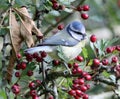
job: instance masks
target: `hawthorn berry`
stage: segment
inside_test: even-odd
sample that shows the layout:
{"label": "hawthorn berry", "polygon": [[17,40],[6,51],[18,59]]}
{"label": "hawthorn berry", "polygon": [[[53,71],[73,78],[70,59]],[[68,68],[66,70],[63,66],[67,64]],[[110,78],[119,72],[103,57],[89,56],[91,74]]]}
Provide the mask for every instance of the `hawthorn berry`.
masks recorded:
{"label": "hawthorn berry", "polygon": [[42,81],[41,83],[41,80],[37,80],[35,81],[37,85],[37,86],[41,85]]}
{"label": "hawthorn berry", "polygon": [[72,89],[69,91],[68,90],[68,94],[72,96],[76,96],[76,91]]}
{"label": "hawthorn berry", "polygon": [[33,98],[31,99],[41,99],[36,95],[31,97]]}
{"label": "hawthorn berry", "polygon": [[43,36],[37,36],[38,39],[43,39]]}
{"label": "hawthorn berry", "polygon": [[79,83],[79,79],[74,79],[73,82],[73,84],[78,84]]}
{"label": "hawthorn berry", "polygon": [[108,65],[108,59],[103,59],[102,62],[103,65]]}
{"label": "hawthorn berry", "polygon": [[118,60],[119,59],[115,56],[113,57],[112,58],[112,63],[116,63]]}
{"label": "hawthorn berry", "polygon": [[73,68],[78,68],[79,64],[78,66],[78,63],[74,63],[73,66]]}
{"label": "hawthorn berry", "polygon": [[107,53],[112,53],[114,51],[113,47],[107,47],[106,50]]}
{"label": "hawthorn berry", "polygon": [[33,71],[32,70],[28,70],[27,73],[28,76],[32,76],[33,75]]}
{"label": "hawthorn berry", "polygon": [[50,95],[48,99],[54,99],[52,95]]}
{"label": "hawthorn berry", "polygon": [[55,0],[51,0],[52,3],[57,3],[57,1]]}
{"label": "hawthorn berry", "polygon": [[59,8],[59,3],[55,2],[57,3],[53,3],[52,8],[56,10],[60,9]]}
{"label": "hawthorn berry", "polygon": [[41,57],[44,58],[47,56],[47,53],[44,51],[41,52]]}
{"label": "hawthorn berry", "polygon": [[26,56],[26,60],[29,62],[31,62],[33,58],[33,56],[31,54],[27,53],[24,55]]}
{"label": "hawthorn berry", "polygon": [[11,87],[12,92],[16,95],[19,94],[20,90],[20,86],[15,84]]}
{"label": "hawthorn berry", "polygon": [[70,63],[68,63],[68,67],[71,68],[72,68],[72,64]]}
{"label": "hawthorn berry", "polygon": [[89,18],[89,15],[86,13],[82,13],[81,16],[81,18],[85,20]]}
{"label": "hawthorn berry", "polygon": [[15,76],[18,77],[22,76],[21,75],[20,72],[15,72]]}
{"label": "hawthorn berry", "polygon": [[72,74],[77,74],[77,71],[74,67],[72,70]]}
{"label": "hawthorn berry", "polygon": [[60,30],[63,30],[64,26],[64,24],[59,24],[57,28]]}
{"label": "hawthorn berry", "polygon": [[19,63],[17,64],[15,69],[18,70],[22,69],[21,68],[21,64]]}
{"label": "hawthorn berry", "polygon": [[34,82],[30,82],[29,85],[30,90],[31,89],[35,89],[36,87],[36,86]]}
{"label": "hawthorn berry", "polygon": [[85,83],[84,79],[79,79],[78,83],[80,84],[78,85],[83,85]]}
{"label": "hawthorn berry", "polygon": [[116,50],[120,51],[120,45],[117,45],[116,48]]}
{"label": "hawthorn berry", "polygon": [[35,53],[34,52],[32,56],[34,57],[32,58],[36,58],[40,55],[36,52]]}
{"label": "hawthorn berry", "polygon": [[44,59],[40,56],[39,55],[36,59],[37,62],[42,62],[43,60]]}
{"label": "hawthorn berry", "polygon": [[83,72],[81,68],[77,67],[79,68],[76,68],[76,73],[78,74],[82,74],[82,72]]}
{"label": "hawthorn berry", "polygon": [[56,66],[60,65],[60,61],[58,60],[53,60],[52,62],[54,66]]}
{"label": "hawthorn berry", "polygon": [[82,62],[84,60],[82,56],[77,56],[75,59],[80,62]]}
{"label": "hawthorn berry", "polygon": [[77,90],[79,88],[79,84],[73,84],[72,87],[73,90]]}
{"label": "hawthorn berry", "polygon": [[86,92],[87,91],[87,87],[85,85],[81,85],[80,88],[80,89],[82,92]]}
{"label": "hawthorn berry", "polygon": [[100,64],[100,60],[98,59],[94,59],[93,62],[94,67],[95,66],[99,66]]}
{"label": "hawthorn berry", "polygon": [[91,35],[90,40],[90,41],[94,43],[95,41],[96,43],[96,39],[97,41],[96,35]]}
{"label": "hawthorn berry", "polygon": [[26,65],[27,66],[25,62],[21,62],[21,68],[22,70],[26,69]]}
{"label": "hawthorn berry", "polygon": [[30,90],[30,94],[32,97],[37,95],[37,94],[36,90]]}
{"label": "hawthorn berry", "polygon": [[88,74],[85,76],[86,81],[87,79],[89,82],[92,78],[92,76]]}
{"label": "hawthorn berry", "polygon": [[76,95],[80,97],[81,97],[83,93],[81,92],[83,91],[76,89],[78,90],[74,90],[76,91]]}
{"label": "hawthorn berry", "polygon": [[89,5],[84,5],[82,6],[83,10],[84,11],[89,11],[90,8]]}
{"label": "hawthorn berry", "polygon": [[86,94],[83,94],[83,95],[82,99],[88,99],[90,97]]}
{"label": "hawthorn berry", "polygon": [[19,53],[15,56],[19,59],[22,57],[20,53]]}

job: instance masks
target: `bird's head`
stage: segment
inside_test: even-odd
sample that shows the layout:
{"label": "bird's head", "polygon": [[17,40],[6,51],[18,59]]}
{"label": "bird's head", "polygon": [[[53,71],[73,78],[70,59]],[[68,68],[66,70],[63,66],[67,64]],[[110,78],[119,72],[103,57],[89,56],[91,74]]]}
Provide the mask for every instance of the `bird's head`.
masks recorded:
{"label": "bird's head", "polygon": [[86,37],[86,33],[84,25],[79,21],[75,21],[71,22],[66,28],[66,31],[75,39],[79,41],[84,40]]}

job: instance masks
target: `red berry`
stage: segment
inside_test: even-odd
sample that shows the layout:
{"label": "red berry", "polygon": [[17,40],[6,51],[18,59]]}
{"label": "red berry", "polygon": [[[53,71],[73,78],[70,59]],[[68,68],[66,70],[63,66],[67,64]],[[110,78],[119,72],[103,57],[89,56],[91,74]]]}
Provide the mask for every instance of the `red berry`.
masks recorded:
{"label": "red berry", "polygon": [[48,99],[54,99],[52,95],[50,95]]}
{"label": "red berry", "polygon": [[77,71],[74,67],[72,70],[72,74],[77,74]]}
{"label": "red berry", "polygon": [[21,68],[22,70],[26,69],[26,63],[24,62],[21,63]]}
{"label": "red berry", "polygon": [[18,77],[22,76],[21,75],[20,72],[15,72],[15,76]]}
{"label": "red berry", "polygon": [[37,94],[36,90],[30,90],[30,94],[32,97],[37,95]]}
{"label": "red berry", "polygon": [[43,60],[43,58],[39,56],[36,58],[37,63],[38,62],[42,62]]}
{"label": "red berry", "polygon": [[100,60],[98,59],[94,59],[93,62],[94,67],[95,66],[99,66],[100,64]]}
{"label": "red berry", "polygon": [[78,11],[82,11],[83,9],[83,7],[79,6],[78,6],[76,10]]}
{"label": "red berry", "polygon": [[78,68],[79,64],[78,66],[78,63],[74,63],[73,66],[73,68]]}
{"label": "red berry", "polygon": [[60,24],[60,26],[59,24],[57,28],[60,30],[63,30],[64,26],[64,24]]}
{"label": "red berry", "polygon": [[68,63],[68,67],[71,68],[72,68],[72,64]]}
{"label": "red berry", "polygon": [[21,68],[21,64],[20,63],[16,65],[16,70],[20,70]]}
{"label": "red berry", "polygon": [[44,58],[47,56],[47,53],[44,51],[41,52],[41,57]]}
{"label": "red berry", "polygon": [[115,70],[119,71],[120,73],[120,65],[117,65],[115,68]]}
{"label": "red berry", "polygon": [[30,90],[31,89],[35,89],[36,87],[36,86],[34,82],[30,82],[29,85]]}
{"label": "red berry", "polygon": [[22,57],[20,53],[19,53],[16,55],[19,60],[21,57]]}
{"label": "red berry", "polygon": [[31,99],[41,99],[36,95],[31,97],[33,98]]}
{"label": "red berry", "polygon": [[74,99],[80,99],[80,97],[76,95],[75,97],[74,95]]}
{"label": "red berry", "polygon": [[41,85],[42,81],[41,83],[41,80],[36,80],[36,82],[38,86]]}
{"label": "red berry", "polygon": [[89,18],[89,15],[86,13],[82,13],[81,16],[81,18],[85,19],[85,20]]}
{"label": "red berry", "polygon": [[103,59],[102,62],[103,65],[108,65],[108,59]]}
{"label": "red berry", "polygon": [[53,4],[52,8],[56,10],[60,9],[59,8],[59,3],[53,3]]}
{"label": "red berry", "polygon": [[119,59],[115,56],[113,57],[112,58],[112,63],[116,63],[118,60]]}
{"label": "red berry", "polygon": [[90,97],[86,94],[84,94],[82,98],[83,99],[88,99]]}
{"label": "red berry", "polygon": [[114,51],[113,47],[107,47],[106,50],[107,53],[112,53]]}
{"label": "red berry", "polygon": [[29,62],[31,62],[33,58],[31,54],[27,53],[26,56],[26,60]]}
{"label": "red berry", "polygon": [[83,92],[86,92],[87,91],[87,87],[85,85],[81,85],[83,86],[80,86],[80,90]]}
{"label": "red berry", "polygon": [[90,8],[89,5],[84,5],[82,6],[83,10],[84,11],[89,11]]}
{"label": "red berry", "polygon": [[117,45],[116,48],[116,50],[120,51],[120,45]]}
{"label": "red berry", "polygon": [[73,82],[73,84],[78,84],[79,83],[79,79],[74,79]]}
{"label": "red berry", "polygon": [[27,75],[30,76],[34,75],[33,74],[33,71],[29,70],[28,72],[27,70]]}
{"label": "red berry", "polygon": [[59,9],[62,10],[66,9],[65,8],[65,6],[63,5],[59,5]]}
{"label": "red berry", "polygon": [[36,52],[35,53],[34,52],[32,56],[34,57],[32,58],[36,58],[40,55]]}
{"label": "red berry", "polygon": [[92,78],[92,76],[88,74],[85,76],[86,81],[87,79],[89,82]]}
{"label": "red berry", "polygon": [[96,35],[91,35],[90,40],[90,41],[94,43],[95,41],[96,43],[96,39],[97,41]]}
{"label": "red berry", "polygon": [[79,90],[74,90],[76,91],[76,95],[80,97],[81,97],[83,93]]}
{"label": "red berry", "polygon": [[84,83],[84,79],[79,79],[79,85],[83,85]]}
{"label": "red berry", "polygon": [[90,85],[88,84],[84,85],[87,87],[87,90],[90,89]]}
{"label": "red berry", "polygon": [[77,61],[82,62],[84,60],[82,56],[77,56],[76,59]]}
{"label": "red berry", "polygon": [[83,72],[81,68],[77,67],[79,68],[76,68],[76,73],[78,74],[82,74],[82,72]]}
{"label": "red berry", "polygon": [[15,84],[11,87],[12,92],[16,95],[19,94],[20,90],[20,86]]}
{"label": "red berry", "polygon": [[68,94],[72,96],[75,96],[76,95],[76,91],[71,89],[72,90],[68,91]]}
{"label": "red berry", "polygon": [[56,66],[60,65],[60,61],[58,60],[53,60],[52,62],[54,66]]}
{"label": "red berry", "polygon": [[77,90],[79,88],[79,84],[73,84],[72,87],[73,90]]}

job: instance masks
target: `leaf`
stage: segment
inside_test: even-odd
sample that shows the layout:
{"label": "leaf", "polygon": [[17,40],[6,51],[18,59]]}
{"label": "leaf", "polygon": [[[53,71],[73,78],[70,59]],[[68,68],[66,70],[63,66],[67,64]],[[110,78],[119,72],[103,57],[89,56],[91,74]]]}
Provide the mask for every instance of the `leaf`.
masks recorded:
{"label": "leaf", "polygon": [[13,9],[19,14],[19,18],[21,22],[20,27],[20,31],[22,36],[27,44],[28,47],[30,47],[34,46],[34,41],[32,37],[32,32],[33,32],[38,36],[43,36],[43,34],[41,32],[36,26],[34,22],[30,17],[30,16],[26,7],[23,7],[19,9]]}
{"label": "leaf", "polygon": [[84,46],[82,49],[82,53],[84,57],[84,58],[88,58],[88,52],[86,48]]}
{"label": "leaf", "polygon": [[110,77],[110,73],[106,72],[108,71],[103,71],[102,74],[104,77],[109,78]]}
{"label": "leaf", "polygon": [[1,27],[0,30],[0,36],[5,35],[9,32],[9,27]]}

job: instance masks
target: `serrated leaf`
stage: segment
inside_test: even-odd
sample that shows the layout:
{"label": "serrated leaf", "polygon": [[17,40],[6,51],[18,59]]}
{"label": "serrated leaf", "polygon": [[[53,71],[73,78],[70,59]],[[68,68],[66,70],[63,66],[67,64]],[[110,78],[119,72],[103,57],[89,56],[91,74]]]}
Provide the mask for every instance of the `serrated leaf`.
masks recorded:
{"label": "serrated leaf", "polygon": [[84,46],[82,49],[82,53],[84,58],[88,58],[88,52],[86,48]]}
{"label": "serrated leaf", "polygon": [[112,81],[113,82],[115,83],[116,81],[116,76],[114,75],[110,75],[109,77]]}
{"label": "serrated leaf", "polygon": [[3,35],[7,35],[5,34],[9,33],[9,27],[1,27],[0,30],[0,36]]}
{"label": "serrated leaf", "polygon": [[106,72],[108,71],[103,71],[102,74],[104,77],[109,78],[110,77],[110,73]]}

